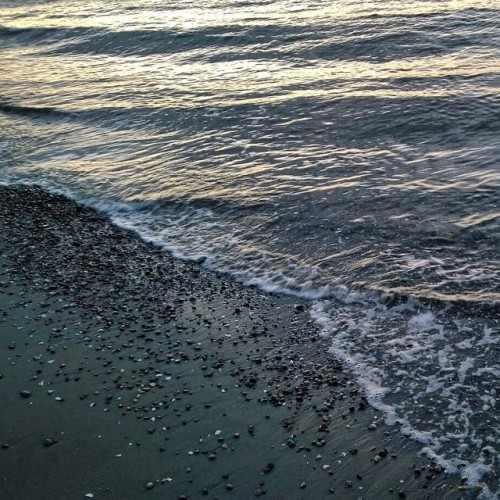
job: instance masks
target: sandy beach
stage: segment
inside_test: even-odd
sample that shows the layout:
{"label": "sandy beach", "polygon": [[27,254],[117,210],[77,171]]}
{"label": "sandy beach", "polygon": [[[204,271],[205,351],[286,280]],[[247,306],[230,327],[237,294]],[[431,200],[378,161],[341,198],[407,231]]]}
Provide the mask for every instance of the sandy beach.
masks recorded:
{"label": "sandy beach", "polygon": [[114,225],[96,211],[34,187],[0,188],[0,498],[8,500],[179,498],[285,498],[289,499],[476,498],[478,491],[460,489],[460,477],[447,475],[419,452],[421,447],[382,423],[382,415],[369,407],[356,384],[344,373],[340,364],[327,355],[328,345],[310,318],[306,304],[295,298],[268,294],[207,271],[197,264],[180,261]]}

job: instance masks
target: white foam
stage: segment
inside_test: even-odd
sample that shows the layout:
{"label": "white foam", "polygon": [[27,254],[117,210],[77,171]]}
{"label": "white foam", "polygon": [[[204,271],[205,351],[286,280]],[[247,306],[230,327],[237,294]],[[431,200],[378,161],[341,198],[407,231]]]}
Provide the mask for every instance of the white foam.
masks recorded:
{"label": "white foam", "polygon": [[[459,320],[448,313],[451,307],[432,309],[415,300],[391,308],[383,304],[349,304],[328,300],[319,300],[311,307],[311,315],[320,327],[322,336],[332,339],[330,352],[344,363],[345,368],[353,374],[364,389],[370,404],[384,413],[386,424],[397,424],[402,433],[425,445],[424,451],[450,473],[461,473],[470,488],[474,487],[486,473],[495,470],[499,454],[500,428],[495,410],[497,394],[494,388],[499,371],[499,361],[493,350],[498,341],[498,330],[487,324],[478,327],[476,319],[463,318]],[[482,494],[484,498],[494,498],[495,494],[485,485]]]}

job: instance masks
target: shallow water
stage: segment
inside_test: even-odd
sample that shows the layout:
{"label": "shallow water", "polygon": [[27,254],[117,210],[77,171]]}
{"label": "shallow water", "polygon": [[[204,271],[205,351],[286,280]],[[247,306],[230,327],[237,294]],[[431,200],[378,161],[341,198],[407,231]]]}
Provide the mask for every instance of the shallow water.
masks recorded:
{"label": "shallow water", "polygon": [[419,440],[451,470],[463,469],[472,484],[480,479],[483,468],[498,472],[499,429],[495,406],[498,389],[499,278],[500,120],[500,11],[494,1],[395,2],[341,1],[168,2],[155,0],[82,3],[68,0],[49,2],[0,1],[0,95],[0,182],[35,182],[102,209],[111,218],[183,258],[200,260],[204,266],[229,273],[243,282],[312,299],[311,313],[332,339],[332,353],[341,357],[371,394],[371,403],[385,411],[389,421]]}

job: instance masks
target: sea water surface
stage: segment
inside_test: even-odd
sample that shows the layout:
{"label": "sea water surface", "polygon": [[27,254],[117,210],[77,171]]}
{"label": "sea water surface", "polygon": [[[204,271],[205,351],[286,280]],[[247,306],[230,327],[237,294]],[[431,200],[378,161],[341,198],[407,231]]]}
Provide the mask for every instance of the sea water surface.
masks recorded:
{"label": "sea water surface", "polygon": [[462,474],[471,488],[483,480],[483,496],[498,495],[500,421],[497,403],[500,369],[500,6],[495,0],[247,0],[152,0],[34,1],[0,0],[0,183],[35,183],[101,209],[118,224],[133,230],[181,258],[192,259],[250,285],[310,298],[312,315],[332,341],[331,353],[340,358],[367,391],[371,404],[382,410],[388,423],[417,440],[447,471]]}

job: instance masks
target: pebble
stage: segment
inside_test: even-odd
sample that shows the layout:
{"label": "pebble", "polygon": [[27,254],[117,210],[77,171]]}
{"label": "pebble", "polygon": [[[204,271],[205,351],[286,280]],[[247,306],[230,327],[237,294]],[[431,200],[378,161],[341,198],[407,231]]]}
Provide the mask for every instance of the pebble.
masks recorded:
{"label": "pebble", "polygon": [[20,392],[20,396],[23,398],[27,398],[31,397],[31,391],[27,390],[24,390]]}
{"label": "pebble", "polygon": [[154,486],[155,486],[153,482],[148,482],[147,484],[146,482],[145,488],[149,490],[154,488]]}
{"label": "pebble", "polygon": [[368,427],[368,431],[369,430],[373,431],[377,429],[377,425],[375,423],[371,423]]}
{"label": "pebble", "polygon": [[272,463],[268,463],[263,469],[263,473],[266,474],[271,472],[274,468],[274,464]]}

